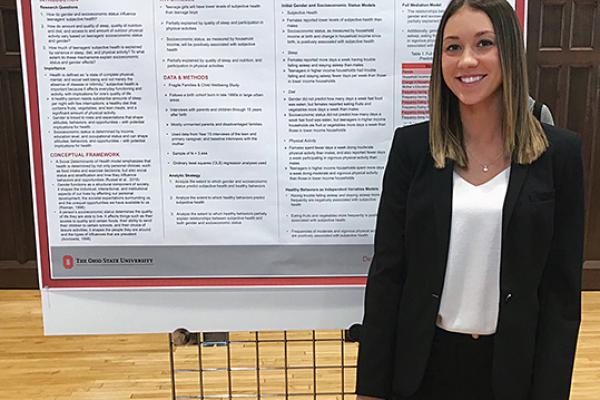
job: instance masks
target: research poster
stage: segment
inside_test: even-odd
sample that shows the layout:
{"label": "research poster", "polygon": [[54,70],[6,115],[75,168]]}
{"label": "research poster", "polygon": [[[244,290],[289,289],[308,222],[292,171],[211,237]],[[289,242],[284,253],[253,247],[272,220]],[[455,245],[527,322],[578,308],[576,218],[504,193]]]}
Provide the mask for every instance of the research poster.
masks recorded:
{"label": "research poster", "polygon": [[[371,259],[374,228],[383,171],[394,128],[428,119],[427,95],[433,44],[438,22],[448,1],[327,0],[22,0],[20,13],[30,129],[40,267],[43,288],[177,286],[362,285]],[[523,21],[524,1],[512,2]]]}

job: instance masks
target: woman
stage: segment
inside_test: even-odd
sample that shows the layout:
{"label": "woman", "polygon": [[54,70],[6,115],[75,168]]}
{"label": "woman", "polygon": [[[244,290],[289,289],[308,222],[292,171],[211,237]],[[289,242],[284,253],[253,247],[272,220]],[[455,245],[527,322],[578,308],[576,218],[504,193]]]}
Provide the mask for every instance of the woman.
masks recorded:
{"label": "woman", "polygon": [[582,168],[579,139],[574,133],[538,123],[528,110],[528,88],[522,37],[513,9],[503,0],[452,0],[443,15],[436,39],[430,89],[430,122],[397,129],[386,168],[375,236],[375,253],[368,277],[357,376],[357,392],[360,400],[371,397],[393,399],[555,400],[568,398],[580,316],[580,282],[582,259],[583,215]]}

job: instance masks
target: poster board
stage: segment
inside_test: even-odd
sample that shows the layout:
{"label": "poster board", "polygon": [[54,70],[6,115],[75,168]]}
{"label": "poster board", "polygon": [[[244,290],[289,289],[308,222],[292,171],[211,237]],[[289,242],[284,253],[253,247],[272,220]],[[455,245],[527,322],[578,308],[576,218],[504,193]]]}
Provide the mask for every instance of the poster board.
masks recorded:
{"label": "poster board", "polygon": [[[365,276],[371,259],[374,228],[381,178],[394,128],[427,119],[427,93],[432,46],[439,18],[448,1],[331,1],[213,0],[20,0],[19,12],[29,127],[38,250],[45,328],[47,334],[74,333],[161,332],[183,327],[193,330],[319,329],[344,328],[360,320]],[[512,3],[522,21],[526,4],[521,0]]]}

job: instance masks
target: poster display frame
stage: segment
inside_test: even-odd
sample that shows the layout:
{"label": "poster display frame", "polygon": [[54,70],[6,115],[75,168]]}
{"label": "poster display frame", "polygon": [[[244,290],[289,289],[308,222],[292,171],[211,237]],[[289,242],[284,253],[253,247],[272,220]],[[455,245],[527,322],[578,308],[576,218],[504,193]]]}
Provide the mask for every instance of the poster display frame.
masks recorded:
{"label": "poster display frame", "polygon": [[[133,333],[168,332],[183,327],[192,330],[211,330],[336,329],[344,329],[361,319],[362,301],[366,276],[327,276],[180,278],[59,279],[51,276],[50,253],[48,233],[47,200],[44,188],[44,168],[40,122],[40,108],[31,0],[17,0],[21,41],[26,111],[29,130],[30,155],[38,267],[46,334]],[[516,11],[522,25],[526,25],[527,0],[516,0]]]}

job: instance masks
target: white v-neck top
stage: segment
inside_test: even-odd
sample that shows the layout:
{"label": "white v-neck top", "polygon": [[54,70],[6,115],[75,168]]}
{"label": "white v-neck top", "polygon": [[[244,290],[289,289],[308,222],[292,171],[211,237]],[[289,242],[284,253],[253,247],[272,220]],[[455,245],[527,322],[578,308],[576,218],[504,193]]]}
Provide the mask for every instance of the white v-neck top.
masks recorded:
{"label": "white v-neck top", "polygon": [[501,241],[502,227],[502,211],[509,180],[510,166],[490,180],[480,185],[476,186],[468,182],[455,171],[453,175],[453,190],[450,240],[447,264],[437,323],[440,328],[448,331],[472,334],[492,335],[496,331],[499,306]]}

